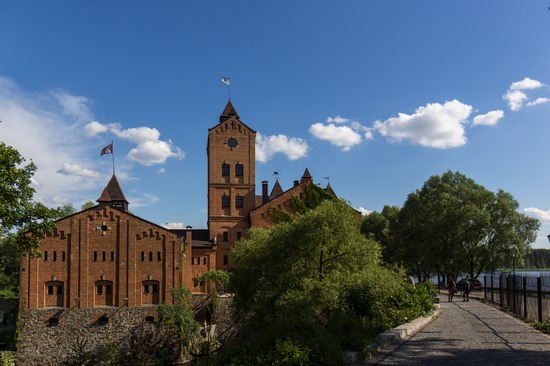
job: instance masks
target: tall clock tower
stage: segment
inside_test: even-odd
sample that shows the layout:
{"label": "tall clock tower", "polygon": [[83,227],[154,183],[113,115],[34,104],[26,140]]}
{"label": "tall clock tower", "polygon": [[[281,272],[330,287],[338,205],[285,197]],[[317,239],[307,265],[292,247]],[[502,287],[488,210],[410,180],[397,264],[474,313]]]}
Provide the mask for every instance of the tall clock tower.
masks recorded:
{"label": "tall clock tower", "polygon": [[232,260],[229,252],[236,241],[241,238],[250,226],[248,214],[256,206],[255,199],[255,142],[256,132],[243,123],[232,104],[230,99],[221,115],[217,125],[209,129],[207,146],[208,164],[208,226],[210,238],[217,244],[216,269],[229,269],[232,265]]}

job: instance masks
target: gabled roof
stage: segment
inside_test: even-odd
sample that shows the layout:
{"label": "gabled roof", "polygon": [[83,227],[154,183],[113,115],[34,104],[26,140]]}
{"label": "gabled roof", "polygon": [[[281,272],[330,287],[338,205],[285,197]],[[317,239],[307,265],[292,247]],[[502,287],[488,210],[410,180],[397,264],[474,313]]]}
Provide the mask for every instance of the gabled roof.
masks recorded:
{"label": "gabled roof", "polygon": [[311,179],[312,177],[308,169],[309,168],[306,168],[303,174],[302,178],[307,178]]}
{"label": "gabled roof", "polygon": [[332,188],[330,184],[330,182],[329,182],[326,187],[325,190],[328,193],[336,197],[337,197],[337,196]]}
{"label": "gabled roof", "polygon": [[239,120],[239,116],[236,111],[230,100],[229,100],[224,110],[220,116],[220,122],[224,122],[226,120],[230,118],[235,117]]}
{"label": "gabled roof", "polygon": [[119,201],[124,202],[128,205],[128,202],[125,197],[119,184],[115,174],[113,174],[110,180],[100,196],[97,200],[97,202],[108,202]]}
{"label": "gabled roof", "polygon": [[270,199],[272,199],[278,196],[284,192],[278,180],[277,178],[270,195]]}

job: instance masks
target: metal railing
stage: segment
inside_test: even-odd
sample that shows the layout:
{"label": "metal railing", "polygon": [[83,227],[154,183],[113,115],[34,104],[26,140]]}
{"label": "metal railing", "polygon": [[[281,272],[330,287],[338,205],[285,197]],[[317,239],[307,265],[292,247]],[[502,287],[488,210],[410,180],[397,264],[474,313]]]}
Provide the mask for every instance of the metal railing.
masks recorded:
{"label": "metal railing", "polygon": [[501,273],[497,274],[489,275],[484,276],[484,298],[489,301],[507,307],[510,311],[527,319],[533,320],[541,322],[550,320],[550,275],[541,275],[535,276],[531,275],[506,273]]}

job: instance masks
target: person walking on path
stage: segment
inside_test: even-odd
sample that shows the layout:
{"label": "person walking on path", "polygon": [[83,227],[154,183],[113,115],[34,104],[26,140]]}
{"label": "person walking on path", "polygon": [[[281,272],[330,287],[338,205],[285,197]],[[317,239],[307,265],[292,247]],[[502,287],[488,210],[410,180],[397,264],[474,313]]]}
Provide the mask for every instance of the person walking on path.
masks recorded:
{"label": "person walking on path", "polygon": [[452,302],[453,301],[453,297],[454,295],[457,291],[456,283],[453,277],[454,276],[449,276],[448,285],[448,302]]}
{"label": "person walking on path", "polygon": [[469,301],[469,297],[471,286],[469,277],[467,274],[465,281],[465,283],[463,295],[463,300],[464,302],[468,302]]}

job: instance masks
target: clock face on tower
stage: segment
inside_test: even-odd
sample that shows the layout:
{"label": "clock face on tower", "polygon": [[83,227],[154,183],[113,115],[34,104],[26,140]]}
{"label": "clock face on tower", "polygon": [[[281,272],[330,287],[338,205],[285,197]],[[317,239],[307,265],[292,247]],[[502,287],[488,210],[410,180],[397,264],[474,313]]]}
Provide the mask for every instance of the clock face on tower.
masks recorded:
{"label": "clock face on tower", "polygon": [[228,139],[227,144],[230,148],[234,148],[238,145],[238,141],[234,138],[232,137]]}

